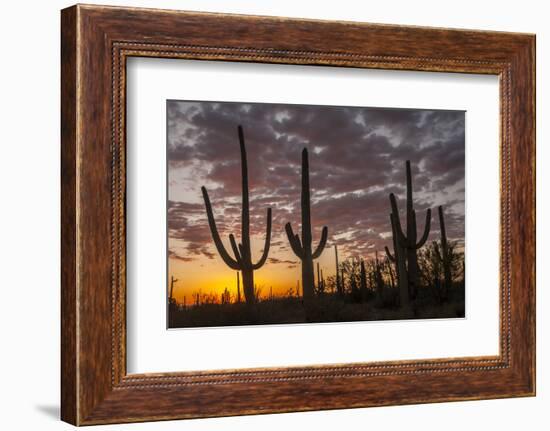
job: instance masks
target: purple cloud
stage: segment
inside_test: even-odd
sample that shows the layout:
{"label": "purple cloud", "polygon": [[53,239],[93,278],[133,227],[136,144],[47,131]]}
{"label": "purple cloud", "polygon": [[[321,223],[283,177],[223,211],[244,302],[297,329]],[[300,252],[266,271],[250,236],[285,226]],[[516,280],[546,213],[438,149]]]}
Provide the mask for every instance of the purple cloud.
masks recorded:
{"label": "purple cloud", "polygon": [[251,234],[261,237],[265,234],[265,214],[268,207],[273,208],[273,248],[275,252],[287,249],[284,225],[288,220],[298,227],[300,220],[300,184],[301,152],[304,147],[309,149],[310,176],[314,241],[318,240],[323,224],[329,227],[330,243],[337,243],[348,254],[364,255],[383,251],[384,246],[391,244],[389,220],[389,193],[396,193],[404,226],[405,160],[411,160],[413,175],[415,205],[420,230],[423,226],[425,209],[433,208],[431,239],[437,239],[440,231],[435,206],[444,204],[448,237],[464,243],[465,114],[461,111],[451,111],[264,104],[169,101],[167,105],[169,185],[168,228],[170,244],[184,249],[187,257],[202,255],[212,258],[214,254],[199,187],[205,185],[209,191],[220,234],[240,233],[241,189],[240,157],[236,126],[241,124],[244,129],[248,159],[251,213]]}

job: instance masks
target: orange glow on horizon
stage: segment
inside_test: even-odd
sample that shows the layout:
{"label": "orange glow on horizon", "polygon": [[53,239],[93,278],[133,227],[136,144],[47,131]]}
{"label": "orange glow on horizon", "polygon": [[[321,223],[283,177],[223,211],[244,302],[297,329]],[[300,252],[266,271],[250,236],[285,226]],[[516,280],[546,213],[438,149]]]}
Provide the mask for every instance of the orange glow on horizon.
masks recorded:
{"label": "orange glow on horizon", "polygon": [[[226,288],[234,299],[237,295],[237,271],[227,267],[217,254],[212,260],[204,256],[200,256],[189,262],[173,258],[169,258],[168,273],[168,288],[170,288],[170,281],[172,276],[179,281],[174,284],[173,295],[174,299],[179,303],[185,302],[189,305],[193,295],[197,293],[206,294],[214,294],[219,298]],[[265,298],[271,293],[275,296],[286,296],[291,288],[296,293],[297,284],[301,282],[301,262],[289,252],[288,259],[297,262],[291,267],[286,263],[279,263],[275,264],[268,261],[263,267],[258,270],[254,271],[254,284],[260,291],[260,297]],[[315,261],[315,279],[317,280],[316,264],[318,263],[325,279],[335,274],[335,259],[333,249],[327,247],[321,257]],[[239,275],[241,295],[244,301],[244,296],[242,284],[242,275]]]}

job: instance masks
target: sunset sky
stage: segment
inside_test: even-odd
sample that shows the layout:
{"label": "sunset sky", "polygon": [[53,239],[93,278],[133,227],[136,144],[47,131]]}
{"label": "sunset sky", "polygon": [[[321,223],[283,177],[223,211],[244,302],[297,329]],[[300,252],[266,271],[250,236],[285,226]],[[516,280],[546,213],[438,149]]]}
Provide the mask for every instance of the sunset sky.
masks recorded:
{"label": "sunset sky", "polygon": [[394,192],[398,199],[402,223],[405,229],[405,161],[411,159],[414,197],[419,232],[423,228],[426,208],[434,210],[430,239],[440,239],[436,206],[444,204],[448,237],[464,243],[465,112],[458,111],[424,110],[243,103],[167,101],[168,167],[168,225],[169,275],[179,279],[174,288],[174,295],[181,303],[185,295],[189,305],[192,292],[222,292],[226,286],[234,295],[236,288],[236,272],[224,265],[213,244],[200,188],[204,185],[208,190],[220,236],[232,256],[228,235],[234,233],[239,243],[241,215],[241,173],[237,125],[243,125],[248,159],[253,262],[259,259],[264,243],[267,207],[273,208],[273,228],[270,253],[266,264],[255,273],[255,282],[265,296],[272,286],[274,294],[283,294],[301,278],[300,263],[289,247],[284,228],[287,221],[292,223],[295,232],[300,232],[301,151],[306,146],[309,151],[313,248],[318,244],[322,226],[328,226],[329,240],[319,262],[326,278],[335,272],[333,244],[337,244],[340,260],[353,256],[370,259],[377,250],[383,258],[385,245],[392,249],[389,193]]}

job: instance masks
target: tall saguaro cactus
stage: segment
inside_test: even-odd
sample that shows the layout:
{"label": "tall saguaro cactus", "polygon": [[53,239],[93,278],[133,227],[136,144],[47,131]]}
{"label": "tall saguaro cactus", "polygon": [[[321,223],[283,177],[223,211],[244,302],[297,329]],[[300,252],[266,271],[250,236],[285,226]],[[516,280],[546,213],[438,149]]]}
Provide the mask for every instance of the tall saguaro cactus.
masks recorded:
{"label": "tall saguaro cactus", "polygon": [[294,234],[291,224],[287,223],[285,226],[287,237],[293,252],[301,260],[302,266],[302,285],[303,297],[307,301],[314,297],[314,275],[313,260],[319,258],[324,249],[328,235],[328,228],[324,225],[320,241],[315,251],[312,251],[312,239],[311,226],[310,203],[309,168],[308,156],[308,152],[305,147],[302,152],[302,164],[301,197],[301,229],[302,231],[301,240],[299,235]]}
{"label": "tall saguaro cactus", "polygon": [[226,250],[220,238],[216,225],[208,193],[203,185],[202,192],[204,200],[209,224],[213,240],[218,252],[225,263],[232,269],[241,271],[242,277],[243,291],[247,304],[252,304],[256,302],[254,287],[254,271],[262,267],[266,262],[270,248],[272,215],[271,208],[267,209],[266,235],[264,248],[261,258],[255,263],[252,262],[250,235],[250,220],[247,158],[243,130],[240,124],[238,130],[241,158],[242,194],[241,243],[237,244],[234,235],[230,233],[229,238],[233,253],[235,257],[233,258]]}
{"label": "tall saguaro cactus", "polygon": [[440,228],[441,238],[441,252],[439,252],[439,248],[436,248],[437,257],[438,257],[443,266],[445,295],[446,296],[451,288],[452,284],[451,259],[452,258],[450,249],[447,240],[445,223],[443,209],[441,205],[438,208]]}
{"label": "tall saguaro cactus", "polygon": [[392,231],[393,247],[394,251],[393,256],[387,247],[385,247],[385,251],[388,258],[393,264],[394,262],[397,278],[397,282],[400,295],[400,305],[405,306],[409,301],[409,290],[407,277],[406,256],[406,252],[405,248],[401,246],[398,240],[398,237],[394,213],[390,213],[390,220]]}
{"label": "tall saguaro cactus", "polygon": [[431,209],[427,209],[424,231],[420,239],[417,242],[417,232],[416,213],[413,207],[413,200],[412,183],[410,161],[406,160],[406,184],[407,188],[406,199],[406,219],[407,223],[406,228],[406,235],[402,229],[398,209],[394,193],[390,193],[390,200],[398,242],[402,247],[406,249],[407,259],[407,271],[409,291],[411,299],[416,299],[418,284],[418,273],[417,250],[424,245],[428,237],[430,231],[431,215]]}

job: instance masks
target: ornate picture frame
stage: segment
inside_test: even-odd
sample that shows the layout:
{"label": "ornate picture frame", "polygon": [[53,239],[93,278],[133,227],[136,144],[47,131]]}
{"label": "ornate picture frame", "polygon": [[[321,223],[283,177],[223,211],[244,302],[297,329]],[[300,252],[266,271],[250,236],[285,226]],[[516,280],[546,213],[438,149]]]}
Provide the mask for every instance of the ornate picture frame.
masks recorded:
{"label": "ornate picture frame", "polygon": [[[79,5],[63,10],[61,23],[62,213],[62,346],[61,416],[64,421],[79,425],[331,409],[526,396],[535,395],[535,35],[509,33],[277,18],[159,10]],[[500,348],[497,356],[263,368],[132,374],[126,372],[126,119],[126,60],[131,57],[144,57],[345,67],[373,69],[488,74],[500,77],[500,219],[494,222],[500,224]]]}

